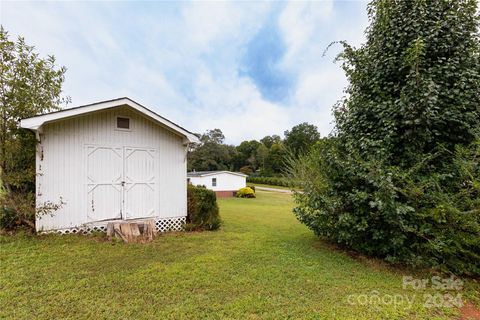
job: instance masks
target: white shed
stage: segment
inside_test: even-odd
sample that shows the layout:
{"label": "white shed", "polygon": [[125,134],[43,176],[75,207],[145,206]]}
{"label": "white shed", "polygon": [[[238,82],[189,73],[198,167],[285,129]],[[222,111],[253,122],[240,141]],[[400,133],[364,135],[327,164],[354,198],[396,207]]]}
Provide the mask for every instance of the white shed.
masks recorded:
{"label": "white shed", "polygon": [[198,139],[195,135],[128,98],[119,98],[28,118],[21,121],[21,127],[32,130],[37,134],[38,143],[36,161],[36,202],[38,208],[47,203],[63,203],[62,207],[50,215],[44,215],[36,220],[36,231],[54,231],[62,233],[100,231],[105,230],[107,222],[114,220],[155,219],[157,231],[181,229],[187,213],[186,184],[186,155],[189,143],[198,143]]}
{"label": "white shed", "polygon": [[242,173],[226,171],[199,171],[197,172],[189,172],[187,175],[187,182],[195,185],[199,185],[204,186],[208,189],[213,190],[220,197],[225,197],[234,196],[237,191],[241,188],[246,187],[246,177],[248,176]]}

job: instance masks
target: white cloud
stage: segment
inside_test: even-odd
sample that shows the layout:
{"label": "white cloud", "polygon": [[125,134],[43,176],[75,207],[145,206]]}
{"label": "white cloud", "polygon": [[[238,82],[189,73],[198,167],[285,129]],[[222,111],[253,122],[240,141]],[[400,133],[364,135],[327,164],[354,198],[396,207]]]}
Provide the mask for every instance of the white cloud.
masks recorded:
{"label": "white cloud", "polygon": [[284,37],[288,50],[284,58],[284,63],[289,64],[298,63],[298,56],[307,49],[308,50],[317,44],[311,42],[313,35],[322,24],[325,21],[331,18],[333,10],[333,0],[326,0],[317,2],[298,2],[294,1],[287,3],[279,18],[279,25]]}
{"label": "white cloud", "polygon": [[274,134],[282,134],[284,129],[289,127],[290,122],[290,118],[286,110],[278,105],[266,101],[262,99],[256,88],[248,81],[240,81],[237,88],[228,88],[224,95],[229,97],[228,103],[235,107],[229,109],[228,113],[217,113],[207,110],[203,110],[201,114],[197,114],[206,128],[221,128],[227,138],[228,136],[230,141],[238,142],[246,139],[258,139],[267,135]]}
{"label": "white cloud", "polygon": [[214,5],[200,2],[193,2],[188,5],[183,7],[182,16],[185,24],[184,27],[185,30],[184,35],[185,39],[189,46],[199,46],[202,50],[209,51],[213,50],[212,43],[219,41],[228,39],[235,42],[237,37],[241,35],[242,27],[248,28],[252,26],[244,25],[246,19],[247,21],[249,11],[251,16],[256,16],[255,9],[250,4],[249,8],[253,11],[246,10],[246,6],[240,6],[233,2],[218,2]]}
{"label": "white cloud", "polygon": [[[42,55],[54,54],[59,64],[68,67],[64,91],[72,97],[74,105],[122,96],[128,96],[193,131],[202,132],[208,129],[219,128],[223,130],[229,143],[237,143],[244,139],[259,139],[268,134],[280,134],[300,122],[307,121],[318,125],[322,134],[327,134],[331,127],[331,106],[341,96],[345,80],[339,66],[332,63],[331,55],[327,58],[322,58],[323,49],[332,41],[346,39],[356,44],[363,38],[362,31],[366,13],[349,21],[341,21],[333,1],[295,2],[284,4],[265,2],[239,2],[145,3],[141,5],[121,2],[43,2],[39,3],[21,2],[2,2],[1,22],[12,34],[25,36],[27,43],[35,45]],[[279,66],[291,75],[295,85],[290,102],[272,103],[263,98],[251,79],[239,75],[239,64],[247,44],[266,23],[272,23],[272,17],[282,33],[287,51]]]}
{"label": "white cloud", "polygon": [[[296,76],[296,85],[288,111],[291,116],[291,123],[295,124],[306,121],[317,125],[322,136],[328,135],[333,127],[332,107],[343,95],[343,89],[348,84],[340,65],[333,63],[333,58],[340,50],[339,46],[334,46],[325,53],[326,48],[334,41],[344,40],[358,46],[364,39],[363,31],[366,26],[367,20],[366,11],[362,12],[349,22],[345,18],[332,1],[310,2],[290,2],[280,14],[278,22],[287,46],[287,52],[282,61],[281,67]],[[365,3],[351,3],[362,8]]]}

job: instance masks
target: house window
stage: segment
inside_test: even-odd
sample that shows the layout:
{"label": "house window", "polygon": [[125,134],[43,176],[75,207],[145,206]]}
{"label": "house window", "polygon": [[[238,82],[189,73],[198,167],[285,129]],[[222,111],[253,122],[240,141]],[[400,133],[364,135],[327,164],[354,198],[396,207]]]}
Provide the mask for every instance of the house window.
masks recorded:
{"label": "house window", "polygon": [[217,178],[212,178],[212,185],[213,187],[217,186]]}
{"label": "house window", "polygon": [[116,128],[122,130],[130,130],[130,119],[126,117],[117,117],[116,120]]}

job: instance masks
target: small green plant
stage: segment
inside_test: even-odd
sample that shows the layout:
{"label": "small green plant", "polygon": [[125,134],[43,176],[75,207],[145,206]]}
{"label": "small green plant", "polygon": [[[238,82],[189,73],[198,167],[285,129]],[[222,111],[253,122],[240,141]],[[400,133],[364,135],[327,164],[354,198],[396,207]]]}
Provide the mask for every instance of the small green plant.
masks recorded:
{"label": "small green plant", "polygon": [[187,221],[186,230],[215,230],[219,228],[221,224],[218,205],[217,204],[215,192],[200,186],[188,185],[187,194]]}
{"label": "small green plant", "polygon": [[8,207],[4,206],[5,207],[0,207],[0,229],[10,230],[13,229],[17,226],[17,222],[18,218],[16,212]]}
{"label": "small green plant", "polygon": [[236,194],[236,197],[241,198],[254,198],[256,197],[255,193],[253,189],[249,187],[246,187],[239,189]]}

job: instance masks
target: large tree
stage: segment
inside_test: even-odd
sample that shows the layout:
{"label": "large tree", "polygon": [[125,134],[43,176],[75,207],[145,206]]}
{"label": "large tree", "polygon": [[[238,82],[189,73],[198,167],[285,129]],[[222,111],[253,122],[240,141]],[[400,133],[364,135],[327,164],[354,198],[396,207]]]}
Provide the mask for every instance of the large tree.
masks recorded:
{"label": "large tree", "polygon": [[280,140],[279,142],[273,143],[270,148],[268,155],[265,161],[265,166],[264,170],[266,176],[274,175],[277,176],[284,173],[286,168],[285,162],[288,156],[288,152],[283,144]]}
{"label": "large tree", "polygon": [[261,143],[255,140],[251,140],[247,141],[242,141],[236,148],[238,155],[236,159],[237,164],[243,164],[240,166],[250,166],[253,171],[257,170],[260,164],[257,153],[258,148],[261,146]]}
{"label": "large tree", "polygon": [[256,159],[259,167],[262,171],[263,172],[265,171],[266,161],[268,159],[269,151],[269,150],[263,143],[258,146],[256,152],[255,150],[256,155]]}
{"label": "large tree", "polygon": [[316,126],[305,122],[295,126],[290,130],[284,132],[285,137],[284,144],[293,154],[297,156],[302,153],[308,152],[313,145],[320,139],[320,134]]}
{"label": "large tree", "polygon": [[232,161],[237,153],[234,147],[223,143],[225,137],[220,129],[212,129],[214,130],[209,130],[204,134],[200,136],[200,145],[194,147],[188,154],[188,170],[204,171],[227,170],[232,170]]}
{"label": "large tree", "polygon": [[34,200],[35,178],[35,153],[36,139],[33,133],[18,128],[19,120],[23,118],[29,117],[58,109],[62,103],[68,102],[68,98],[62,97],[62,85],[64,81],[65,67],[56,67],[54,56],[49,56],[45,59],[40,57],[33,47],[26,44],[23,38],[19,37],[16,41],[10,40],[8,32],[0,25],[0,181],[3,185],[0,207],[14,213],[15,222],[32,225],[33,217],[35,213]]}
{"label": "large tree", "polygon": [[273,135],[269,136],[266,136],[260,140],[261,143],[265,145],[268,149],[270,149],[274,143],[278,143],[281,142],[281,137],[277,135]]}
{"label": "large tree", "polygon": [[376,0],[369,5],[369,13],[372,19],[367,35],[367,43],[357,50],[345,44],[345,50],[340,57],[350,84],[347,90],[348,98],[336,107],[336,124],[339,134],[345,138],[345,142],[366,153],[376,152],[385,154],[392,163],[408,166],[440,145],[452,150],[457,143],[466,144],[473,140],[480,123],[479,52],[478,20],[475,0],[402,1]]}
{"label": "large tree", "polygon": [[335,106],[336,136],[317,143],[311,154],[298,160],[291,171],[303,182],[304,193],[297,195],[298,206],[295,210],[297,217],[318,234],[361,252],[395,261],[418,265],[432,265],[460,273],[480,274],[480,162],[480,58],[479,19],[476,0],[408,0],[404,1],[374,0],[368,5],[370,24],[366,32],[367,42],[358,49],[344,43],[344,51],[339,57],[349,80],[346,98]]}
{"label": "large tree", "polygon": [[220,129],[217,128],[212,130],[207,130],[206,133],[200,136],[200,141],[204,144],[206,143],[223,144],[225,137],[223,133]]}

